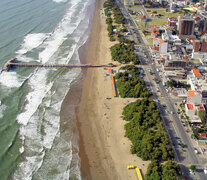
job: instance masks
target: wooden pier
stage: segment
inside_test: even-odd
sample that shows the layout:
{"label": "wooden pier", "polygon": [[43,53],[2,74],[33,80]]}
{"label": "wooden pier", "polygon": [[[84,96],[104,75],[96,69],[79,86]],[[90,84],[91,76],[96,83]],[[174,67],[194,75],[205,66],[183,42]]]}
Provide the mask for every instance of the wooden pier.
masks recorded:
{"label": "wooden pier", "polygon": [[98,65],[82,64],[47,64],[31,63],[27,63],[17,62],[17,59],[15,58],[11,58],[13,59],[8,60],[4,65],[2,69],[2,71],[7,71],[11,68],[9,67],[40,67],[53,68],[60,67],[77,68],[87,68],[104,67],[114,67],[116,66],[111,63],[110,63],[107,65]]}

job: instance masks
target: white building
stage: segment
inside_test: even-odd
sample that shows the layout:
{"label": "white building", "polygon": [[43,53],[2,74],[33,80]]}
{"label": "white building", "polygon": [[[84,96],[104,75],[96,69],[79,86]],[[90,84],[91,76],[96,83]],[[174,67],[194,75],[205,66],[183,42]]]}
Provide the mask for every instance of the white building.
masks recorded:
{"label": "white building", "polygon": [[162,38],[165,42],[166,41],[170,43],[173,43],[175,45],[181,45],[181,40],[177,35],[173,35],[172,32],[169,32],[165,31],[165,33],[162,33]]}
{"label": "white building", "polygon": [[168,43],[166,42],[164,42],[160,41],[159,50],[160,54],[162,55],[163,54],[167,54],[168,47]]}
{"label": "white building", "polygon": [[202,76],[199,70],[195,68],[187,75],[187,83],[191,85],[191,89],[195,91],[198,90],[196,91],[201,91],[201,92],[205,90],[207,90],[207,78],[206,76]]}
{"label": "white building", "polygon": [[199,104],[197,105],[190,103],[186,103],[185,106],[186,114],[189,116],[192,123],[200,123],[202,122],[198,115],[199,111],[204,111],[205,109],[203,104]]}

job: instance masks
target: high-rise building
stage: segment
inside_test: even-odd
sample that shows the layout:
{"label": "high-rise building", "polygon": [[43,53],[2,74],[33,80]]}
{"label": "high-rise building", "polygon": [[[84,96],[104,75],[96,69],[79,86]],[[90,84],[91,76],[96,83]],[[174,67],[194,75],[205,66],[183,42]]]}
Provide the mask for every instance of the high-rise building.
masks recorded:
{"label": "high-rise building", "polygon": [[207,40],[205,39],[201,41],[203,42],[202,43],[201,52],[205,52],[206,54],[207,50]]}
{"label": "high-rise building", "polygon": [[196,40],[193,42],[194,52],[199,52],[200,46],[200,40]]}
{"label": "high-rise building", "polygon": [[184,17],[180,16],[178,19],[179,28],[178,26],[179,33],[179,37],[184,38],[190,37],[194,36],[194,30],[195,22],[193,18],[189,17]]}
{"label": "high-rise building", "polygon": [[197,59],[206,59],[207,57],[207,39],[202,39],[200,40],[194,40],[193,45],[193,47],[192,58]]}
{"label": "high-rise building", "polygon": [[207,32],[207,20],[205,19],[206,20],[201,20],[199,24],[199,31],[202,33]]}

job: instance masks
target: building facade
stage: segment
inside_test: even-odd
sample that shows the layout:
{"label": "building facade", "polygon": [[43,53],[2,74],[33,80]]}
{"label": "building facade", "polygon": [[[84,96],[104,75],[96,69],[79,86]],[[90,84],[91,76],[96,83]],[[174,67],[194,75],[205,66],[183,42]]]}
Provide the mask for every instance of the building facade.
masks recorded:
{"label": "building facade", "polygon": [[195,22],[193,18],[189,17],[181,17],[181,15],[178,19],[179,28],[178,26],[179,36],[180,38],[184,38],[193,37],[194,35]]}

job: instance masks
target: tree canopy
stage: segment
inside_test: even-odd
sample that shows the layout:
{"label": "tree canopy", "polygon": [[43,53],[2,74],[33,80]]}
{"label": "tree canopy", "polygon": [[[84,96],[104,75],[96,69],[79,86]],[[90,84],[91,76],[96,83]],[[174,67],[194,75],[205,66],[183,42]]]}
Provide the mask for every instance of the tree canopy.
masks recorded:
{"label": "tree canopy", "polygon": [[153,161],[149,164],[146,175],[145,174],[145,179],[148,180],[177,180],[181,179],[178,177],[181,176],[181,170],[178,164],[170,160],[166,163],[165,164],[161,164],[158,160],[154,160],[156,161]]}
{"label": "tree canopy", "polygon": [[125,72],[121,72],[117,74],[115,76],[117,88],[118,88],[119,94],[122,98],[129,97],[133,97],[137,98],[142,97],[149,97],[151,96],[151,92],[147,91],[144,80],[142,78],[138,77],[139,73],[138,69],[135,68],[135,66],[131,65],[120,68],[123,70],[123,69],[127,71]]}
{"label": "tree canopy", "polygon": [[111,52],[112,59],[115,61],[117,61],[121,63],[125,63],[133,61],[135,65],[136,64],[139,64],[140,62],[138,58],[134,52],[134,44],[130,43],[131,44],[120,43],[118,44],[116,44],[110,48]]}
{"label": "tree canopy", "polygon": [[144,160],[166,160],[170,159],[174,156],[168,137],[167,133],[166,133],[161,120],[160,117],[159,111],[155,103],[152,99],[148,98],[143,98],[129,104],[124,108],[123,112],[124,120],[129,121],[125,126],[125,136],[129,138],[132,143],[131,152],[142,158]]}

